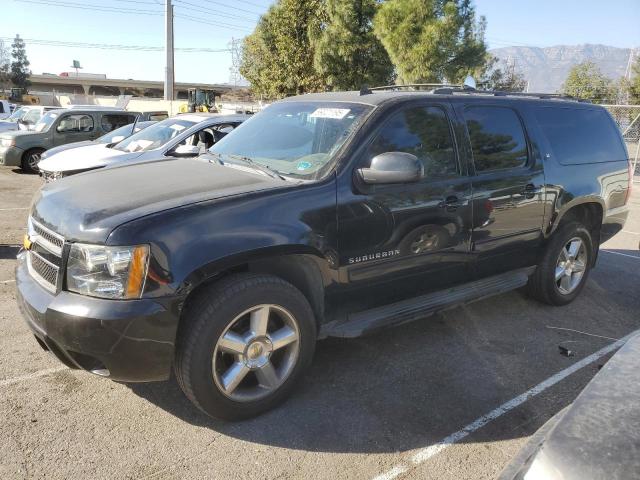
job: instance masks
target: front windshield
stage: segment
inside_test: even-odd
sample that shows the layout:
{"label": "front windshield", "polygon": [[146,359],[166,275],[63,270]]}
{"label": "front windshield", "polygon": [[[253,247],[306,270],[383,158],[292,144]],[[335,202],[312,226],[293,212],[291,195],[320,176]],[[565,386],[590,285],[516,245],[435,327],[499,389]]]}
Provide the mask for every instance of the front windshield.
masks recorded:
{"label": "front windshield", "polygon": [[40,118],[40,119],[35,125],[34,130],[37,132],[41,132],[48,131],[51,126],[59,115],[60,114],[55,112],[51,111]]}
{"label": "front windshield", "polygon": [[195,124],[197,122],[176,118],[170,118],[148,127],[120,142],[113,147],[114,149],[126,152],[139,152],[151,150],[161,147],[181,133]]}
{"label": "front windshield", "polygon": [[96,141],[96,143],[105,144],[112,143],[115,137],[119,137],[126,138],[131,135],[133,126],[133,124],[130,124],[123,126],[112,131],[100,137]]}
{"label": "front windshield", "polygon": [[24,117],[23,116],[29,111],[29,109],[24,107],[20,107],[15,110],[14,111],[5,121],[16,122]]}
{"label": "front windshield", "polygon": [[321,168],[329,163],[346,140],[362,121],[370,110],[368,106],[357,104],[329,102],[303,102],[294,101],[273,104],[247,121],[239,128],[233,131],[208,151],[225,156],[233,161],[233,157],[243,157],[281,174],[314,178]]}

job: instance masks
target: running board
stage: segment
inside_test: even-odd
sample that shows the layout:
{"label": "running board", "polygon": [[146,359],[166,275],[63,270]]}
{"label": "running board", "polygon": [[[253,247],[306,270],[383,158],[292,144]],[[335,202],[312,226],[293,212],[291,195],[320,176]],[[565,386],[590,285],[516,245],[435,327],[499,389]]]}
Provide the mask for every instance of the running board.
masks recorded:
{"label": "running board", "polygon": [[336,337],[351,338],[360,336],[385,327],[414,321],[457,306],[507,292],[521,287],[527,284],[529,276],[534,272],[535,267],[528,267],[450,288],[388,305],[350,314],[343,320],[335,320],[324,325],[320,332],[319,337]]}

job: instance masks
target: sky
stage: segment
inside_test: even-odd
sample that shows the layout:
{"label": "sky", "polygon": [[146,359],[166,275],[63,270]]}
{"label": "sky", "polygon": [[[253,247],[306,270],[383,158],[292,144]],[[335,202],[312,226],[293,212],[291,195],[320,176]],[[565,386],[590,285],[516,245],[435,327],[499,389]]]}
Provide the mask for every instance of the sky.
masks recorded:
{"label": "sky", "polygon": [[[104,73],[110,78],[162,80],[164,76],[164,0],[0,0],[0,38],[10,45],[10,38],[18,34],[27,41],[27,52],[33,74],[69,72],[73,60],[79,60],[85,73]],[[640,0],[486,0],[475,0],[476,13],[487,18],[486,39],[490,48],[509,46],[530,46],[543,47],[561,44],[572,45],[588,43],[624,47],[640,47]],[[177,82],[227,83],[230,77],[231,55],[228,50],[231,40],[241,38],[252,31],[260,15],[266,11],[273,0],[172,0],[176,17],[174,29],[175,47],[175,74]],[[87,48],[86,44],[126,46],[127,50],[111,48]],[[160,51],[140,51],[137,47],[158,47]],[[181,48],[202,49],[198,51],[182,51]]]}

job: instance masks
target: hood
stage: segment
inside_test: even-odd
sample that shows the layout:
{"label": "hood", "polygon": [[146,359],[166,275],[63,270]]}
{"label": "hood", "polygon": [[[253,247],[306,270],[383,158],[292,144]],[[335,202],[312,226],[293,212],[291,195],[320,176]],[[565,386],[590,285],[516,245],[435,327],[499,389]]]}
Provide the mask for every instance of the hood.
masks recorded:
{"label": "hood", "polygon": [[4,121],[0,121],[0,132],[5,132],[9,131],[18,130],[18,124],[15,122]]}
{"label": "hood", "polygon": [[30,130],[17,130],[17,124],[15,124],[16,126],[16,130],[8,131],[2,133],[1,138],[14,138],[18,139],[18,138],[26,136],[41,135],[46,132],[37,132]]}
{"label": "hood", "polygon": [[80,141],[62,145],[57,146],[50,149],[46,151],[46,157],[44,158],[49,158],[54,155],[63,151],[84,146],[92,145],[97,142],[90,140],[83,140],[85,141]]}
{"label": "hood", "polygon": [[102,167],[106,165],[110,158],[128,155],[122,151],[106,148],[106,144],[90,144],[90,145],[64,150],[47,157],[39,163],[39,170],[47,172],[62,172],[93,169]]}
{"label": "hood", "polygon": [[195,203],[288,185],[286,181],[272,178],[260,173],[256,173],[223,166],[196,159],[178,159],[95,171],[72,176],[44,185],[34,198],[31,214],[35,219],[63,236],[68,240],[92,243],[104,243],[112,230],[122,224],[146,215]]}

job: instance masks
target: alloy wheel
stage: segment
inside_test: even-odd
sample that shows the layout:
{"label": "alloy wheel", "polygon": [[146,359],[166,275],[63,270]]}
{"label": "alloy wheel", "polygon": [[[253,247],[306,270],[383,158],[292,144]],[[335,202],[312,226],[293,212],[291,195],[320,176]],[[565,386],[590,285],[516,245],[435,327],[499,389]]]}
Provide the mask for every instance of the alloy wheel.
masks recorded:
{"label": "alloy wheel", "polygon": [[271,304],[263,304],[251,308],[243,312],[232,320],[217,341],[212,357],[212,373],[217,387],[224,395],[233,400],[243,402],[258,400],[277,390],[288,378],[296,364],[299,352],[300,335],[298,325],[292,314],[282,307]]}
{"label": "alloy wheel", "polygon": [[580,284],[584,276],[586,269],[588,258],[586,246],[583,240],[577,237],[574,237],[566,243],[561,251],[556,264],[555,273],[555,281],[559,292],[564,295],[572,293]]}

